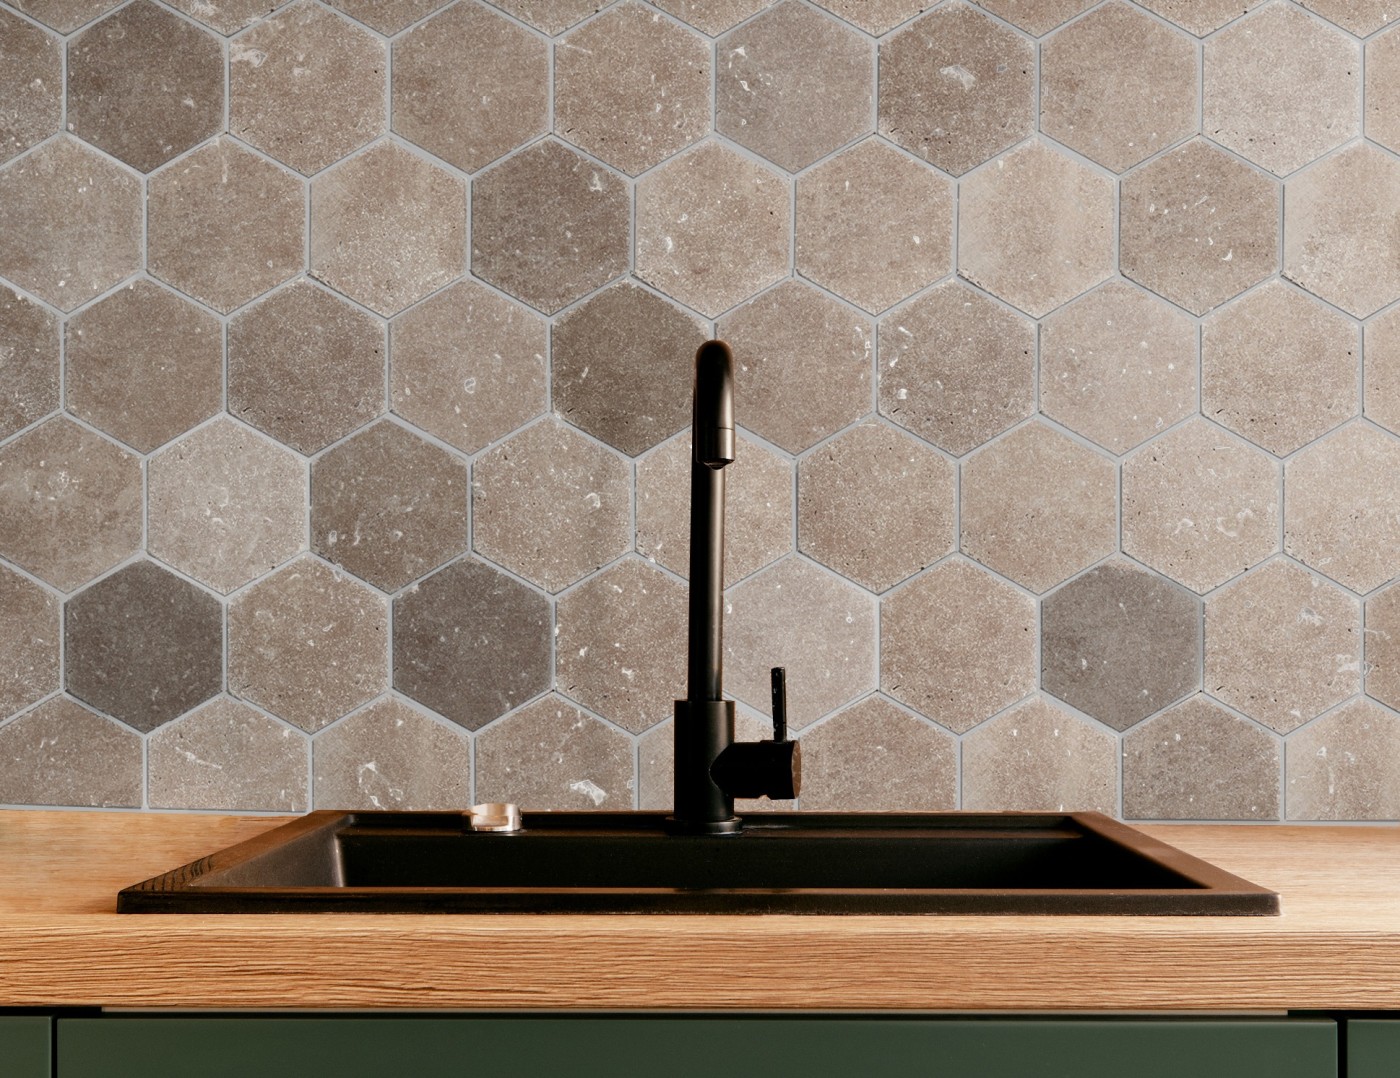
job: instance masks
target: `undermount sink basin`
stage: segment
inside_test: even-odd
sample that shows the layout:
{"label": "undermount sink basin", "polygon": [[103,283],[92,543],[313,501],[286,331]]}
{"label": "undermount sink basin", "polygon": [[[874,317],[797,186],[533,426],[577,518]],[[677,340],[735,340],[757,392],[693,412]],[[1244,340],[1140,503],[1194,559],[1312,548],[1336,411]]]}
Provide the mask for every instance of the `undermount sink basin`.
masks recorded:
{"label": "undermount sink basin", "polygon": [[508,912],[909,914],[920,913],[1198,915],[1269,915],[1278,913],[1278,895],[1097,813],[954,813],[864,814],[766,813],[746,818],[742,834],[702,836],[668,835],[663,812],[524,812],[522,829],[508,834],[471,831],[462,813],[318,811],[119,893],[118,913],[274,913],[323,912],[503,913]]}

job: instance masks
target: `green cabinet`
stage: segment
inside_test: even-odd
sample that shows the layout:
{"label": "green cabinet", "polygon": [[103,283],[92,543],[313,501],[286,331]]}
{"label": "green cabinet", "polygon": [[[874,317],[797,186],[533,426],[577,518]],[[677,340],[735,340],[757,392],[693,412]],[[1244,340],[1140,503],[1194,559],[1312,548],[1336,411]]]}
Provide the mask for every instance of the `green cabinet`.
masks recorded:
{"label": "green cabinet", "polygon": [[0,1073],[7,1078],[51,1078],[51,1065],[52,1021],[49,1017],[11,1016],[0,1016]]}
{"label": "green cabinet", "polygon": [[1376,1020],[1365,1019],[1346,1021],[1346,1078],[1396,1078],[1400,1073],[1400,1020]]}
{"label": "green cabinet", "polygon": [[1323,1020],[914,1019],[901,1017],[407,1017],[379,1016],[141,1017],[110,1016],[58,1020],[58,1078],[247,1078],[365,1078],[401,1074],[424,1078],[565,1076],[572,1078],[616,1078],[655,1074],[675,1078],[781,1078],[785,1076],[988,1078],[1337,1078],[1336,1023]]}

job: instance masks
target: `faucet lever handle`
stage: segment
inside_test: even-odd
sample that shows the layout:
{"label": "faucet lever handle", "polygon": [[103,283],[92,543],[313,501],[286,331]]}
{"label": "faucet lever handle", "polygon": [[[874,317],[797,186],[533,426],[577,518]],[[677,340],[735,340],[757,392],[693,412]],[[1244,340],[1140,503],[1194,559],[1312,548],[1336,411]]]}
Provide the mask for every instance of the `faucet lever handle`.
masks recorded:
{"label": "faucet lever handle", "polygon": [[774,742],[785,742],[787,738],[787,702],[785,668],[779,666],[771,668],[771,693],[773,718]]}

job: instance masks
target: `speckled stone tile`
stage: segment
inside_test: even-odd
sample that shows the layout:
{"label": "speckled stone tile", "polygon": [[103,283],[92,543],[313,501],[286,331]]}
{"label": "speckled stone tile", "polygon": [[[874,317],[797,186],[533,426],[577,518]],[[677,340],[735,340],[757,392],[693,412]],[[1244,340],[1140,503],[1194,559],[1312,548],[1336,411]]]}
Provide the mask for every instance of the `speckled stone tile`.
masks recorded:
{"label": "speckled stone tile", "polygon": [[1366,73],[1364,90],[1365,99],[1364,132],[1367,137],[1393,150],[1400,150],[1400,26],[1366,43],[1365,54]]}
{"label": "speckled stone tile", "polygon": [[472,181],[472,273],[549,315],[627,272],[629,265],[629,221],[632,201],[625,181],[559,142],[545,139]]}
{"label": "speckled stone tile", "polygon": [[1117,742],[1111,734],[1040,699],[1032,699],[971,732],[962,742],[962,808],[971,811],[1096,811],[1117,816]]}
{"label": "speckled stone tile", "polygon": [[284,171],[228,138],[218,138],[150,179],[148,201],[148,268],[153,275],[225,314],[301,272],[304,267],[305,199],[302,184]]}
{"label": "speckled stone tile", "polygon": [[1396,820],[1400,815],[1400,719],[1369,701],[1357,700],[1291,736],[1286,745],[1286,819],[1291,820]]}
{"label": "speckled stone tile", "polygon": [[982,170],[960,185],[958,249],[959,274],[1033,316],[1041,316],[1105,279],[1114,271],[1114,194],[1112,181],[1042,143],[1032,143],[1003,156],[995,169]]}
{"label": "speckled stone tile", "polygon": [[[636,276],[703,314],[712,318],[786,276],[789,267],[790,181],[720,143],[712,140],[666,163],[638,181],[636,216]],[[736,246],[734,236],[744,236],[743,246]]]}
{"label": "speckled stone tile", "polygon": [[1287,733],[1361,689],[1360,605],[1353,596],[1282,558],[1226,586],[1207,600],[1205,620],[1205,691],[1278,732]]}
{"label": "speckled stone tile", "polygon": [[[727,596],[724,653],[727,691],[763,715],[771,715],[771,667],[786,667],[790,726],[796,731],[876,687],[876,604],[873,597],[811,564],[792,556],[741,583]],[[801,634],[790,633],[790,627],[801,625]]]}
{"label": "speckled stone tile", "polygon": [[817,0],[818,5],[850,23],[876,36],[882,35],[895,26],[930,8],[934,0]]}
{"label": "speckled stone tile", "polygon": [[67,410],[142,452],[149,452],[221,411],[223,392],[223,329],[212,315],[158,284],[141,278],[70,318],[65,326]]}
{"label": "speckled stone tile", "polygon": [[1393,708],[1400,704],[1400,584],[1392,584],[1368,598],[1365,603],[1364,626],[1364,640],[1365,660],[1363,664],[1365,693]]}
{"label": "speckled stone tile", "polygon": [[145,733],[165,724],[218,693],[222,687],[223,611],[218,599],[152,562],[137,560],[69,599],[64,614],[65,687],[73,696]]}
{"label": "speckled stone tile", "polygon": [[222,125],[224,108],[224,62],[219,42],[213,36],[148,0],[137,0],[83,31],[67,44],[67,130],[143,172],[149,172],[216,133]]}
{"label": "speckled stone tile", "polygon": [[1124,453],[1195,411],[1197,398],[1196,325],[1182,313],[1128,283],[1114,280],[1061,308],[1041,324],[1040,405],[1043,413],[1115,453]]}
{"label": "speckled stone tile", "polygon": [[1363,376],[1364,413],[1367,418],[1400,434],[1400,306],[1368,320],[1363,329],[1363,346],[1365,361]]}
{"label": "speckled stone tile", "polygon": [[632,745],[626,735],[585,714],[553,694],[525,708],[479,734],[476,745],[476,796],[479,801],[513,802],[528,810],[630,809],[634,803],[636,782]]}
{"label": "speckled stone tile", "polygon": [[481,4],[468,0],[432,17],[393,43],[393,131],[464,171],[474,171],[547,131],[549,59],[546,43]]}
{"label": "speckled stone tile", "polygon": [[313,551],[384,590],[394,591],[467,549],[468,479],[465,463],[392,422],[381,421],[327,452],[311,466],[311,530]]}
{"label": "speckled stone tile", "polygon": [[44,589],[4,566],[0,566],[0,653],[6,657],[0,671],[0,720],[13,715],[59,689],[59,601]]}
{"label": "speckled stone tile", "polygon": [[1070,705],[1118,730],[1124,730],[1201,686],[1201,604],[1195,595],[1155,574],[1125,561],[1115,560],[1094,568],[1045,598],[1042,605],[1042,687]]}
{"label": "speckled stone tile", "polygon": [[1360,335],[1354,322],[1302,292],[1274,280],[1212,314],[1202,328],[1202,413],[1279,456],[1287,455],[1358,413]]}
{"label": "speckled stone tile", "polygon": [[472,480],[473,544],[479,553],[554,593],[619,557],[631,546],[631,474],[623,459],[556,421],[547,419],[512,436],[475,461]]}
{"label": "speckled stone tile", "polygon": [[149,805],[153,808],[234,811],[304,812],[309,806],[309,755],[306,737],[242,704],[221,696],[182,719],[155,732],[149,740],[148,759]]}
{"label": "speckled stone tile", "polygon": [[1196,314],[1203,314],[1278,271],[1279,214],[1280,194],[1278,184],[1202,139],[1197,139],[1155,160],[1124,179],[1121,186],[1120,259],[1124,275]]}
{"label": "speckled stone tile", "polygon": [[385,132],[386,124],[387,51],[385,45],[352,21],[306,1],[281,10],[229,44],[229,132],[306,175],[319,171]]}
{"label": "speckled stone tile", "polygon": [[873,327],[868,320],[800,281],[785,281],[719,321],[719,335],[732,345],[736,367],[736,422],[792,453],[799,453],[870,412],[873,341]]}
{"label": "speckled stone tile", "polygon": [[466,193],[464,181],[392,142],[383,142],[317,176],[311,184],[311,274],[334,289],[386,316],[395,314],[461,275],[465,262],[466,224]]}
{"label": "speckled stone tile", "polygon": [[1278,551],[1279,485],[1278,465],[1264,453],[1204,420],[1194,419],[1136,451],[1122,466],[1122,551],[1198,592],[1208,591]]}
{"label": "speckled stone tile", "polygon": [[[725,579],[727,587],[793,551],[793,464],[760,444],[739,435],[735,462],[725,469],[726,488]],[[636,487],[637,550],[641,555],[686,578],[689,572],[690,480],[693,456],[690,436],[684,433],[638,461]]]}
{"label": "speckled stone tile", "polygon": [[1041,131],[1119,173],[1197,131],[1198,72],[1195,42],[1121,1],[1099,8],[1058,33],[1043,46],[1041,61]]}
{"label": "speckled stone tile", "polygon": [[134,553],[142,541],[143,500],[141,466],[137,458],[65,418],[55,417],[0,448],[0,555],[65,592],[73,590]]}
{"label": "speckled stone tile", "polygon": [[0,284],[0,369],[3,373],[3,383],[0,387],[0,439],[7,438],[59,407],[59,319],[43,307]]}
{"label": "speckled stone tile", "polygon": [[405,591],[394,600],[394,688],[468,729],[475,730],[550,688],[552,675],[551,614],[547,599],[492,567],[470,558],[462,558]]}
{"label": "speckled stone tile", "polygon": [[0,728],[0,802],[11,804],[77,806],[111,808],[140,806],[142,802],[142,739],[112,721],[94,714],[67,697],[58,697]]}
{"label": "speckled stone tile", "polygon": [[[674,781],[674,740],[673,721],[652,729],[637,739],[639,794],[639,808],[646,810],[669,810],[673,807]],[[754,741],[772,738],[771,723],[740,707],[736,710],[735,739],[741,741]],[[735,799],[735,809],[743,815],[773,811],[793,811],[798,807],[796,800]]]}
{"label": "speckled stone tile", "polygon": [[1197,695],[1132,731],[1123,740],[1123,812],[1126,819],[1232,820],[1279,820],[1281,811],[1279,782],[1280,746],[1278,740],[1246,720],[1234,716],[1203,695]]}
{"label": "speckled stone tile", "polygon": [[7,103],[0,113],[0,164],[24,151],[59,130],[62,114],[62,44],[52,35],[5,10],[0,10],[0,97]]}
{"label": "speckled stone tile", "polygon": [[554,130],[559,136],[629,175],[636,175],[703,137],[708,132],[711,112],[711,64],[709,43],[643,4],[630,1],[612,9],[560,40],[555,53],[554,98]]}
{"label": "speckled stone tile", "polygon": [[961,486],[961,549],[965,554],[1036,592],[1043,592],[1117,549],[1117,476],[1112,461],[1041,423],[1031,423],[972,455],[963,463]]}
{"label": "speckled stone tile", "polygon": [[0,205],[6,206],[6,227],[0,231],[0,275],[64,311],[70,311],[137,271],[142,260],[141,180],[66,134],[0,168]]}
{"label": "speckled stone tile", "polygon": [[963,2],[938,6],[882,41],[879,49],[878,132],[950,174],[959,176],[1018,142],[1034,130],[1035,67],[1033,43]]}
{"label": "speckled stone tile", "polygon": [[1217,142],[1279,175],[1289,173],[1360,133],[1360,47],[1344,34],[1310,17],[1292,5],[1266,5],[1209,40],[1204,47],[1203,132]]}
{"label": "speckled stone tile", "polygon": [[719,35],[768,6],[771,0],[652,0],[656,7],[711,35]]}
{"label": "speckled stone tile", "polygon": [[953,188],[949,181],[876,139],[868,139],[808,172],[797,181],[796,266],[802,275],[873,313],[879,313],[950,272],[952,265]]}
{"label": "speckled stone tile", "polygon": [[327,0],[330,6],[338,9],[357,21],[387,36],[392,36],[444,6],[449,0]]}
{"label": "speckled stone tile", "polygon": [[880,321],[878,412],[951,453],[962,456],[1035,411],[1035,325],[961,283],[948,282],[922,295]]}
{"label": "speckled stone tile", "polygon": [[883,592],[954,549],[955,465],[926,445],[900,431],[880,423],[870,423],[850,429],[800,462],[798,489],[798,549],[872,591]]}
{"label": "speckled stone tile", "polygon": [[1394,439],[1360,423],[1353,423],[1305,449],[1285,465],[1284,551],[1345,586],[1364,594],[1400,574],[1400,490],[1393,478],[1400,473],[1400,446]]}
{"label": "speckled stone tile", "polygon": [[385,691],[389,683],[388,603],[380,594],[313,557],[301,557],[242,593],[230,603],[228,613],[228,692],[313,733]]}
{"label": "speckled stone tile", "polygon": [[167,0],[170,6],[224,35],[233,34],[266,17],[288,2],[288,0]]}
{"label": "speckled stone tile", "polygon": [[1391,155],[1369,144],[1359,143],[1336,154],[1287,183],[1284,226],[1284,275],[1318,296],[1361,318],[1400,297],[1400,262],[1393,254],[1394,207],[1400,200],[1400,163]]}
{"label": "speckled stone tile", "polygon": [[716,43],[716,131],[794,173],[873,129],[874,52],[867,39],[834,19],[794,0],[783,0]]}
{"label": "speckled stone tile", "polygon": [[810,811],[947,811],[957,808],[957,745],[953,737],[874,694],[807,731],[801,739],[802,767],[801,807]]}
{"label": "speckled stone tile", "polygon": [[556,35],[602,9],[609,0],[490,0],[496,6],[548,34]]}
{"label": "speckled stone tile", "polygon": [[228,324],[228,411],[301,453],[313,454],[384,412],[385,334],[383,324],[330,292],[303,278],[239,313]]}
{"label": "speckled stone tile", "polygon": [[226,594],[272,569],[306,548],[306,466],[296,455],[231,419],[222,417],[186,436],[152,458],[148,465],[148,549],[151,555]]}
{"label": "speckled stone tile", "polygon": [[686,696],[687,612],[685,587],[637,558],[617,563],[564,595],[559,599],[556,638],[557,690],[630,732],[639,733],[671,717],[675,700]]}
{"label": "speckled stone tile", "polygon": [[924,573],[906,586],[882,599],[880,623],[880,690],[953,731],[961,734],[998,711],[1033,692],[1037,681],[1037,627],[1035,603],[1030,597],[965,560],[952,559]]}
{"label": "speckled stone tile", "polygon": [[973,0],[981,7],[1036,36],[1044,34],[1084,11],[1091,6],[1094,0]]}
{"label": "speckled stone tile", "polygon": [[646,289],[624,281],[592,297],[554,322],[552,334],[553,409],[558,416],[632,456],[650,449],[690,423],[695,352],[709,336],[707,326],[690,314]]}
{"label": "speckled stone tile", "polygon": [[1205,36],[1254,9],[1260,7],[1266,0],[1136,0],[1140,5],[1198,36]]}
{"label": "speckled stone tile", "polygon": [[477,451],[544,412],[548,390],[545,359],[549,327],[538,315],[471,280],[463,280],[398,316],[391,325],[390,391],[393,411],[420,428],[469,453]]}
{"label": "speckled stone tile", "polygon": [[1303,6],[1333,23],[1359,36],[1366,36],[1400,17],[1400,10],[1392,0],[1298,0]]}
{"label": "speckled stone tile", "polygon": [[321,733],[312,742],[313,801],[315,809],[461,810],[471,804],[471,749],[465,733],[429,718],[400,700],[390,698],[378,702]]}
{"label": "speckled stone tile", "polygon": [[120,0],[12,0],[10,5],[47,26],[66,34],[71,32],[117,6]]}

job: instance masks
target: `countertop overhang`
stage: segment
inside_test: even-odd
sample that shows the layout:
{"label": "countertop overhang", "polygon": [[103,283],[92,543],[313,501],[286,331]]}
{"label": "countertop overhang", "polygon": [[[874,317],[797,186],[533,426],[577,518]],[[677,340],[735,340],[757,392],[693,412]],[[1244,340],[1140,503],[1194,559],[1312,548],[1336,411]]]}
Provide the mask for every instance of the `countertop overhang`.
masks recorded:
{"label": "countertop overhang", "polygon": [[117,916],[117,890],[268,829],[284,819],[183,814],[11,810],[0,813],[0,1007],[497,1009],[923,1011],[1239,1011],[1400,1009],[1400,826],[1156,825],[1142,830],[1281,894],[1279,917],[1196,917],[479,915]]}

